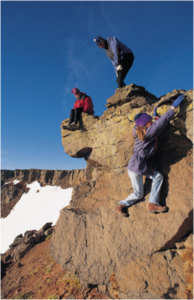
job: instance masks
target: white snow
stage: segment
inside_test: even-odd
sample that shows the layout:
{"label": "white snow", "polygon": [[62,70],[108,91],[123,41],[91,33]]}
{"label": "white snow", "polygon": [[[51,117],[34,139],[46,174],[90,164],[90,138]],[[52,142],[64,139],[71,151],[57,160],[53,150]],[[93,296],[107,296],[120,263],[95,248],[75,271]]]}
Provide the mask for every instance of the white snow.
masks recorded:
{"label": "white snow", "polygon": [[10,183],[11,182],[7,182],[2,186],[4,186]]}
{"label": "white snow", "polygon": [[20,182],[21,181],[16,179],[13,181],[14,185]]}
{"label": "white snow", "polygon": [[[14,185],[20,182],[21,181],[16,179],[11,183],[14,183]],[[12,182],[10,181],[11,182],[6,182],[4,185],[4,186]]]}
{"label": "white snow", "polygon": [[9,245],[13,242],[16,236],[22,233],[23,234],[28,230],[39,230],[45,223],[49,222],[53,222],[54,226],[60,214],[60,210],[69,204],[73,188],[63,189],[58,186],[49,186],[41,187],[37,181],[27,185],[30,189],[27,194],[23,194],[21,198],[7,217],[0,219],[1,229],[1,253],[3,253],[9,249]]}

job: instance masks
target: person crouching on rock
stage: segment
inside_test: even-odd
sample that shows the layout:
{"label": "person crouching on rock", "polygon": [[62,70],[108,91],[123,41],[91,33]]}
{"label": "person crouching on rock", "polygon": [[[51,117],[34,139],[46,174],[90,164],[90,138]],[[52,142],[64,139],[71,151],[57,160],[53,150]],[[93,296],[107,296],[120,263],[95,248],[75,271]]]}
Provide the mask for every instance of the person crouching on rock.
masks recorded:
{"label": "person crouching on rock", "polygon": [[67,126],[63,126],[64,129],[70,129],[77,128],[77,125],[78,121],[80,122],[82,112],[87,113],[93,115],[94,113],[92,99],[84,93],[82,92],[77,88],[73,88],[71,92],[75,95],[76,100],[75,100],[73,109],[71,110],[70,115],[69,122]]}
{"label": "person crouching on rock", "polygon": [[[116,207],[115,212],[122,216],[129,216],[123,209],[130,206],[143,197],[143,175],[153,180],[149,199],[149,213],[162,213],[168,211],[168,206],[159,206],[159,196],[163,181],[163,175],[159,172],[154,164],[153,157],[157,150],[157,139],[160,134],[165,128],[169,123],[174,114],[175,108],[184,100],[184,95],[181,94],[174,102],[169,110],[157,120],[153,123],[151,116],[145,113],[140,113],[135,116],[134,120],[136,124],[133,130],[133,133],[135,138],[134,153],[129,161],[127,169],[130,177],[133,188],[133,193],[129,195],[126,199],[119,202],[120,206]],[[156,108],[155,111],[156,114]]]}
{"label": "person crouching on rock", "polygon": [[116,81],[118,85],[118,88],[121,88],[125,86],[124,80],[128,72],[132,66],[134,60],[134,56],[131,49],[129,48],[114,36],[109,36],[106,41],[103,37],[98,36],[94,38],[94,41],[99,48],[102,48],[106,50],[105,52],[110,59],[114,67],[116,73],[117,79]]}

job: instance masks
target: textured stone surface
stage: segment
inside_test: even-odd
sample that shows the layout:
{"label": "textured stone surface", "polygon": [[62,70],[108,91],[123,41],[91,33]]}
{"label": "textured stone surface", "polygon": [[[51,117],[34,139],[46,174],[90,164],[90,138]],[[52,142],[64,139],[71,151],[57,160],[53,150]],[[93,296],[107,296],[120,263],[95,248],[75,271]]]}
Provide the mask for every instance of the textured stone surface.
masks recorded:
{"label": "textured stone surface", "polygon": [[190,235],[189,236],[185,241],[184,244],[184,248],[193,248],[193,234],[192,234]]}
{"label": "textured stone surface", "polygon": [[72,171],[66,170],[48,170],[32,169],[29,169],[25,170],[15,170],[14,173],[14,177],[22,181],[24,181],[31,182],[36,181],[40,182],[43,186],[48,184],[50,185],[54,185],[58,186],[59,185],[63,188],[68,188],[75,184],[79,183],[85,179],[85,170],[70,170]]}
{"label": "textured stone surface", "polygon": [[6,181],[7,180],[10,178],[13,178],[14,176],[14,171],[12,170],[1,170],[1,187]]}
{"label": "textured stone surface", "polygon": [[185,299],[185,287],[186,283],[184,271],[182,267],[182,262],[179,255],[176,250],[169,250],[160,253],[156,253],[151,256],[146,256],[140,259],[138,259],[129,264],[127,264],[120,269],[116,276],[119,286],[119,294],[120,298],[128,299],[132,299],[136,298],[141,299],[173,299],[171,298],[180,299]]}
{"label": "textured stone surface", "polygon": [[[118,106],[119,106],[127,102],[131,102],[132,106],[135,103],[136,106],[142,106],[147,103],[149,103],[151,104],[157,101],[158,100],[157,97],[150,93],[146,91],[144,87],[138,86],[134,84],[130,84],[132,85],[127,86],[124,88],[118,88],[116,91],[115,95],[114,95],[107,99],[107,107]],[[135,100],[135,101],[132,100],[136,99]]]}
{"label": "textured stone surface", "polygon": [[4,184],[7,181],[16,179],[22,181],[20,182],[25,182],[29,183],[35,181],[36,181],[40,182],[43,186],[48,184],[53,185],[59,185],[64,188],[67,188],[75,184],[79,183],[85,179],[85,171],[84,169],[72,170],[50,170],[32,169],[20,170],[18,169],[14,171],[8,170],[1,170],[1,179]]}
{"label": "textured stone surface", "polygon": [[[55,260],[64,268],[78,275],[81,280],[90,284],[106,285],[110,283],[110,277],[115,271],[122,287],[120,297],[143,298],[177,297],[182,298],[185,286],[181,278],[173,274],[175,266],[170,268],[163,254],[152,254],[158,251],[166,250],[175,247],[175,243],[192,231],[193,223],[193,180],[192,125],[193,95],[192,91],[176,90],[158,99],[141,87],[131,85],[122,89],[118,89],[114,95],[108,99],[107,109],[102,116],[97,118],[83,114],[83,127],[75,131],[61,130],[63,145],[66,153],[73,157],[84,157],[87,161],[86,180],[74,187],[72,198],[69,206],[61,211],[50,246],[51,253]],[[129,218],[123,218],[113,213],[118,201],[124,199],[133,191],[126,167],[133,152],[134,140],[132,134],[134,116],[139,112],[145,112],[152,114],[157,105],[159,116],[166,112],[180,93],[184,94],[185,98],[180,107],[176,108],[176,113],[170,123],[160,136],[158,153],[155,157],[158,168],[164,176],[164,181],[161,193],[161,204],[169,207],[168,213],[156,215],[148,213],[148,203],[151,180],[144,179],[144,198],[135,205],[129,208]],[[134,272],[130,271],[129,277],[126,269],[133,270],[137,267],[138,271],[133,276],[139,278],[126,286]],[[62,125],[67,124],[68,120],[63,120]],[[145,274],[140,271],[145,269],[147,264]],[[149,291],[147,287],[147,281],[149,281]],[[160,285],[164,276],[164,283]],[[156,275],[152,275],[156,269]],[[153,285],[156,279],[157,284]]]}
{"label": "textured stone surface", "polygon": [[34,245],[35,244],[28,243],[30,244],[26,244],[22,243],[18,245],[11,254],[11,258],[12,257],[14,261],[20,260]]}

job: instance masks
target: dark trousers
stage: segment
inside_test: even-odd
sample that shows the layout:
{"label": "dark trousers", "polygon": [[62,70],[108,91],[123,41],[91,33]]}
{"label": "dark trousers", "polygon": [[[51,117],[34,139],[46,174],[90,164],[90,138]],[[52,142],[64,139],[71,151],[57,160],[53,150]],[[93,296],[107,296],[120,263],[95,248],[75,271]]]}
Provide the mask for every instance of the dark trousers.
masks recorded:
{"label": "dark trousers", "polygon": [[78,121],[80,121],[82,112],[83,112],[83,108],[74,108],[76,109],[72,109],[70,113],[69,125],[70,124],[73,122],[75,122],[77,124]]}
{"label": "dark trousers", "polygon": [[132,65],[134,60],[134,56],[132,52],[131,52],[127,54],[126,54],[121,62],[121,64],[123,68],[123,70],[117,71],[118,75],[116,82],[118,83],[118,86],[119,88],[127,85],[124,82],[124,80],[128,72]]}

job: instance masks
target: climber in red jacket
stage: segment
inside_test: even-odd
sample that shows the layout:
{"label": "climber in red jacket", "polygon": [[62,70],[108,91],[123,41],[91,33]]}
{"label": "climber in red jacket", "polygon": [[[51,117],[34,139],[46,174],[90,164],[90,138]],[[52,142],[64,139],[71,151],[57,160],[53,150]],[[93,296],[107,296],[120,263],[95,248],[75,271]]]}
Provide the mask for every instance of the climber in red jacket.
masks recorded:
{"label": "climber in red jacket", "polygon": [[75,95],[76,101],[74,102],[74,106],[72,110],[71,111],[68,125],[67,126],[63,126],[64,129],[68,129],[77,128],[77,124],[78,120],[80,123],[80,120],[82,112],[87,113],[93,115],[94,113],[92,100],[89,96],[84,93],[83,93],[77,88],[73,88],[73,89],[71,92]]}

